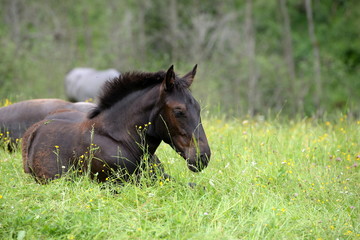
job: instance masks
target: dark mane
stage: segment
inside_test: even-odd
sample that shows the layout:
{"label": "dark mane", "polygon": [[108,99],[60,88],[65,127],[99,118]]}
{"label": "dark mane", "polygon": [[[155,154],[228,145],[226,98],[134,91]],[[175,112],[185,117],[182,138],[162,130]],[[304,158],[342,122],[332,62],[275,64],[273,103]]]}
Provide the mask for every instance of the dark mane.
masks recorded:
{"label": "dark mane", "polygon": [[153,73],[145,72],[127,72],[114,79],[110,81],[106,82],[102,89],[101,93],[98,98],[98,105],[94,110],[90,111],[88,116],[90,119],[96,116],[104,110],[109,108],[122,99],[130,93],[138,90],[143,89],[149,86],[161,83],[164,78],[166,73],[163,71]]}

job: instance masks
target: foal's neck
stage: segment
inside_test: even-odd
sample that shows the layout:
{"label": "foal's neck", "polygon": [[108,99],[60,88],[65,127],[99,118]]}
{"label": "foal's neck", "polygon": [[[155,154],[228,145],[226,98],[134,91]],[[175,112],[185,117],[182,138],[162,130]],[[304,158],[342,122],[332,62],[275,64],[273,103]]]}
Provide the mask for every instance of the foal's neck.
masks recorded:
{"label": "foal's neck", "polygon": [[[142,90],[139,90],[127,96],[105,112],[102,118],[103,124],[109,135],[117,141],[129,140],[126,142],[132,142],[137,144],[149,136],[147,131],[152,123],[152,119],[159,109],[157,105],[160,97],[159,90],[159,86],[153,86]],[[150,148],[157,148],[161,141],[154,141],[155,146],[150,146]]]}

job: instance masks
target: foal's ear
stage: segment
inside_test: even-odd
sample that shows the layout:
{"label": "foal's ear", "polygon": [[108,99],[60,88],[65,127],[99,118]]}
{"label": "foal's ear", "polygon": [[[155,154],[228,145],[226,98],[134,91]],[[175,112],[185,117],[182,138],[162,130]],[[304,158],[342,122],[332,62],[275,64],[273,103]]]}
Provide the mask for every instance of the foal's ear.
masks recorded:
{"label": "foal's ear", "polygon": [[187,86],[190,87],[193,81],[196,74],[197,68],[197,64],[196,64],[193,69],[193,70],[188,73],[187,74],[183,76],[183,79],[187,82]]}
{"label": "foal's ear", "polygon": [[173,89],[175,81],[175,78],[174,67],[172,64],[171,67],[167,70],[165,78],[165,91],[171,91]]}

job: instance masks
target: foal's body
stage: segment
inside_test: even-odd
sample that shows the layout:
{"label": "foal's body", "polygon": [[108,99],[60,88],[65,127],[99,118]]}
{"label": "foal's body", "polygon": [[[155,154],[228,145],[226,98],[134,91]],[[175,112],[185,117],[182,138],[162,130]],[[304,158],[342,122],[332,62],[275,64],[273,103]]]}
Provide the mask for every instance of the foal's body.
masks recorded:
{"label": "foal's body", "polygon": [[[134,159],[132,155],[140,155],[137,146],[130,146],[126,145],[121,148],[130,148],[122,151],[118,147],[124,140],[120,139],[116,140],[110,137],[109,134],[102,130],[102,119],[95,119],[87,121],[81,121],[87,118],[86,114],[72,111],[67,113],[66,119],[64,119],[61,113],[48,116],[47,118],[31,127],[24,137],[28,143],[23,149],[23,156],[28,160],[24,162],[24,168],[26,173],[31,173],[45,179],[53,179],[58,177],[74,166],[80,170],[86,170],[88,162],[83,164],[79,161],[84,161],[91,157],[90,154],[94,154],[91,164],[91,169],[97,173],[97,180],[104,181],[111,173],[111,169],[126,169],[130,173],[134,172],[138,163],[137,161],[133,162],[125,159]],[[48,140],[35,148],[28,146],[35,142],[39,142],[44,137]],[[58,134],[58,129],[62,129],[60,138],[66,140],[63,141],[56,137]],[[74,129],[78,132],[74,135]],[[131,153],[134,149],[137,153]],[[134,160],[140,160],[139,157]],[[106,158],[106,162],[102,160]]]}
{"label": "foal's body", "polygon": [[[189,169],[195,172],[200,171],[207,166],[210,156],[210,151],[200,118],[200,107],[188,89],[191,84],[196,72],[196,67],[189,73],[182,78],[176,77],[172,67],[167,72],[147,73],[130,73],[106,85],[98,107],[87,116],[83,113],[73,111],[57,113],[46,117],[46,119],[32,126],[26,133],[23,140],[23,158],[25,172],[30,173],[40,181],[57,178],[72,168],[83,171],[90,169],[92,174],[100,181],[106,181],[109,177],[119,173],[125,181],[130,174],[137,173],[143,163],[144,157],[160,163],[154,154],[161,141],[168,143],[187,161]],[[89,158],[82,158],[85,154]],[[88,163],[83,159],[90,159]]]}

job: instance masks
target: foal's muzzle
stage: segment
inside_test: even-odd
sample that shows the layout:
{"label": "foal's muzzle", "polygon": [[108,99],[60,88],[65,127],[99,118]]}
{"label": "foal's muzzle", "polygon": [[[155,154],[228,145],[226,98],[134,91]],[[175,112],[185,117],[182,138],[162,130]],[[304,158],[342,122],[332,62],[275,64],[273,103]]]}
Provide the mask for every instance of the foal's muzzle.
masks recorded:
{"label": "foal's muzzle", "polygon": [[199,156],[192,160],[191,159],[187,159],[187,164],[189,169],[194,172],[199,172],[206,168],[210,160],[210,151],[207,153],[201,153]]}

